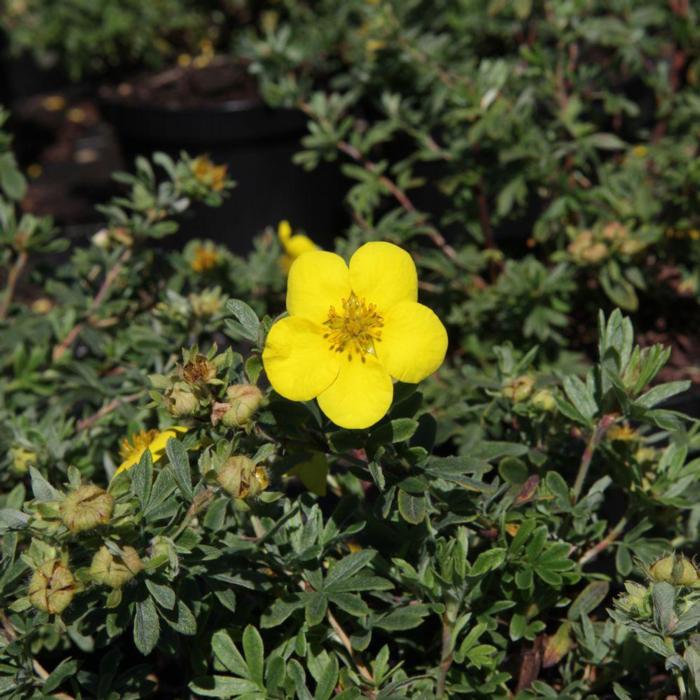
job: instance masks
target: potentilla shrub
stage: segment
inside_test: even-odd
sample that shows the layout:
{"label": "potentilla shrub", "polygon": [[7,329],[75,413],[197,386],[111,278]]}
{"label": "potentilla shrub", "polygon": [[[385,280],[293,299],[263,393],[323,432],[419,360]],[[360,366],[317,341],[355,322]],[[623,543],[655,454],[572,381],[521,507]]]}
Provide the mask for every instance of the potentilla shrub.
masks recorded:
{"label": "potentilla shrub", "polygon": [[[284,222],[259,238],[245,261],[211,240],[191,241],[182,252],[161,253],[157,246],[193,199],[216,205],[232,184],[215,163],[185,156],[138,161],[136,175],[120,175],[126,193],[101,208],[107,225],[70,252],[50,221],[17,214],[20,178],[2,179],[2,282],[0,325],[0,537],[0,693],[7,698],[457,698],[647,698],[694,694],[700,687],[697,641],[699,575],[695,565],[700,471],[698,423],[663,404],[688,388],[688,381],[658,381],[670,351],[660,345],[638,346],[631,321],[618,311],[597,318],[595,361],[583,372],[579,359],[551,364],[546,333],[541,348],[518,339],[476,348],[432,300],[435,280],[448,287],[456,314],[472,294],[444,251],[383,241],[338,241],[338,253],[323,250]],[[507,267],[488,302],[497,318],[509,319],[505,304],[518,304],[523,286],[543,280],[543,269],[532,263],[523,282],[517,265]],[[561,271],[543,298],[565,302],[572,283]],[[566,349],[568,339],[554,323],[556,342]]]}

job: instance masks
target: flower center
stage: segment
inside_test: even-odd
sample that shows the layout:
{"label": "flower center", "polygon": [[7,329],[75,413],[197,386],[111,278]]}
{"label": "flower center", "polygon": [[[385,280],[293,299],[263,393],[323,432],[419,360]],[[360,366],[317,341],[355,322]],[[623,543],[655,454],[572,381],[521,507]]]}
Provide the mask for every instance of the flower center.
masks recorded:
{"label": "flower center", "polygon": [[324,338],[328,339],[332,350],[339,353],[347,352],[348,360],[352,360],[353,353],[357,354],[364,363],[366,353],[375,353],[374,342],[381,342],[381,330],[383,326],[383,321],[374,304],[371,304],[351,293],[349,297],[343,300],[341,313],[336,312],[334,305],[330,307],[327,320],[323,323],[327,329]]}
{"label": "flower center", "polygon": [[124,438],[120,445],[120,455],[123,460],[129,459],[147,448],[155,439],[160,432],[155,429],[137,432],[128,438]]}

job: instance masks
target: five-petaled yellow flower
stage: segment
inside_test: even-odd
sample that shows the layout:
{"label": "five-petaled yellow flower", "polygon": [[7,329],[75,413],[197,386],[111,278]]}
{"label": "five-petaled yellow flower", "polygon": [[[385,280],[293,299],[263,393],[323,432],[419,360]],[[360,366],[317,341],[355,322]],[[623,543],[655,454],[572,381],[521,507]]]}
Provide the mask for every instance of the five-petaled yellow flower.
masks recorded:
{"label": "five-petaled yellow flower", "polygon": [[269,332],[263,353],[264,368],[274,389],[285,398],[298,401],[317,399],[321,410],[335,423],[343,428],[360,429],[373,425],[387,413],[393,398],[393,379],[414,384],[432,373],[442,364],[447,349],[447,336],[444,326],[431,309],[417,302],[417,272],[411,256],[398,246],[384,242],[371,242],[360,247],[352,257],[348,266],[340,256],[330,252],[316,251],[304,253],[293,263],[289,274],[286,304],[289,316],[277,321]]}
{"label": "five-petaled yellow flower", "polygon": [[179,426],[174,426],[162,431],[154,429],[141,431],[123,439],[120,446],[120,455],[123,461],[116,471],[115,475],[127,470],[138,464],[146,450],[150,451],[153,462],[158,461],[164,454],[168,440],[177,437],[178,433],[186,432],[187,428]]}
{"label": "five-petaled yellow flower", "polygon": [[305,234],[293,234],[291,225],[288,221],[284,220],[278,223],[278,237],[284,250],[284,254],[281,259],[280,263],[284,271],[288,272],[293,262],[302,254],[311,251],[318,250],[318,246]]}

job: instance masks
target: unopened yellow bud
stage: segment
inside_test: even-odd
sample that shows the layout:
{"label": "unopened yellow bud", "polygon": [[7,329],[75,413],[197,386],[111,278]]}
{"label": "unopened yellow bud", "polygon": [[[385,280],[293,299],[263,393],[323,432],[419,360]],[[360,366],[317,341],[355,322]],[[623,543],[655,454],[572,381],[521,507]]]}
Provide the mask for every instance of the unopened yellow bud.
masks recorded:
{"label": "unopened yellow bud", "polygon": [[106,546],[102,546],[94,556],[90,568],[90,574],[96,582],[115,588],[120,588],[134,578],[143,568],[143,564],[138,554],[134,548],[129,546],[123,546],[121,556],[112,554]]}
{"label": "unopened yellow bud", "polygon": [[68,529],[75,533],[93,529],[98,526],[108,524],[111,518],[114,504],[113,497],[99,486],[92,484],[85,484],[67,495],[60,507],[62,520]]}
{"label": "unopened yellow bud", "polygon": [[72,600],[77,589],[75,578],[67,565],[57,558],[46,562],[33,572],[30,582],[28,592],[29,600],[34,607],[50,614],[59,614],[65,610]]}

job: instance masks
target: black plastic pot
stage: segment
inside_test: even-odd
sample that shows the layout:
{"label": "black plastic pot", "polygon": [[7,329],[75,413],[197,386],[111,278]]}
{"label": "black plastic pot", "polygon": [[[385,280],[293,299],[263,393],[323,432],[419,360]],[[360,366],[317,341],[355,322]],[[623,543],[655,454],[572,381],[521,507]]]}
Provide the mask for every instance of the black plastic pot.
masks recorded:
{"label": "black plastic pot", "polygon": [[329,245],[347,223],[342,203],[347,186],[337,167],[327,165],[309,173],[291,162],[293,155],[300,150],[300,139],[306,131],[306,119],[301,112],[290,110],[274,110],[255,100],[234,100],[211,106],[178,109],[152,104],[131,102],[102,94],[101,111],[114,128],[128,164],[138,155],[149,155],[156,151],[163,151],[175,157],[184,150],[191,154],[207,153],[216,164],[227,164],[230,176],[238,183],[220,208],[197,206],[175,236],[165,240],[179,247],[191,237],[210,238],[225,243],[234,251],[244,253],[250,250],[253,237],[268,225],[276,225],[279,220],[288,219],[295,228],[302,228],[321,245]]}

